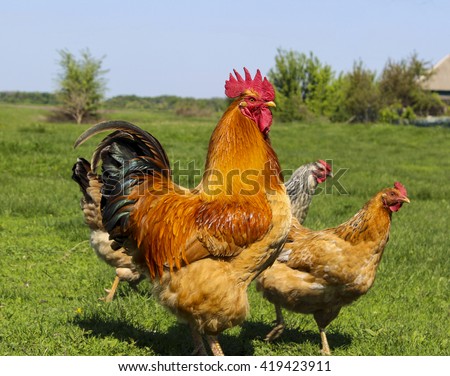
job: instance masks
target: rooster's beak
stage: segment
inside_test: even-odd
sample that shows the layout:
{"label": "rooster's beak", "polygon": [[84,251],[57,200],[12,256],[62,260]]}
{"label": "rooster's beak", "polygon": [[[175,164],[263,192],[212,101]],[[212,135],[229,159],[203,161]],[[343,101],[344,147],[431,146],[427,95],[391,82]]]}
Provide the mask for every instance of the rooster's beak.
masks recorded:
{"label": "rooster's beak", "polygon": [[269,101],[265,103],[266,106],[271,107],[276,107],[276,106],[275,102],[271,101]]}

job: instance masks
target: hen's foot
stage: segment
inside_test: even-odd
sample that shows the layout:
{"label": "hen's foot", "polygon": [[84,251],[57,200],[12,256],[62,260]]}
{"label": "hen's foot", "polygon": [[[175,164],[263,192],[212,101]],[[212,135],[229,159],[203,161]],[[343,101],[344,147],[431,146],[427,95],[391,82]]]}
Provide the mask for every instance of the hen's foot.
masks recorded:
{"label": "hen's foot", "polygon": [[284,322],[280,323],[278,323],[267,335],[265,338],[265,339],[267,342],[271,342],[275,340],[280,337],[284,330],[285,326]]}
{"label": "hen's foot", "polygon": [[327,339],[326,334],[324,329],[320,329],[320,333],[322,345],[322,349],[321,351],[322,355],[331,355],[331,353]]}
{"label": "hen's foot", "polygon": [[106,289],[104,290],[108,293],[106,297],[100,298],[98,299],[107,302],[111,302],[113,299],[118,286],[120,281],[120,279],[117,275],[110,290]]}

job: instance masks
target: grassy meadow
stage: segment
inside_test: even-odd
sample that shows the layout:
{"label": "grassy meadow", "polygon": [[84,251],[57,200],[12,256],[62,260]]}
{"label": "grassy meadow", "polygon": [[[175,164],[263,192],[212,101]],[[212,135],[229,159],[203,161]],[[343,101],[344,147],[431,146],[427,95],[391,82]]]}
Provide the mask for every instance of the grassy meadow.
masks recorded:
{"label": "grassy meadow", "polygon": [[[71,179],[72,166],[78,156],[89,157],[101,135],[74,150],[73,142],[89,125],[47,122],[48,108],[0,105],[0,355],[190,355],[193,347],[188,329],[156,303],[149,292],[149,282],[143,281],[135,292],[126,284],[120,284],[116,299],[110,304],[98,300],[111,285],[115,274],[113,269],[97,259],[88,242],[89,231],[84,224],[79,204],[80,194],[78,187]],[[328,337],[333,355],[450,355],[449,279],[450,179],[450,129],[437,127],[428,129],[410,126],[278,123],[274,122],[271,133],[272,142],[288,178],[291,171],[300,165],[320,158],[332,161],[335,177],[313,201],[305,226],[317,229],[334,226],[349,218],[376,192],[398,180],[406,186],[411,202],[393,215],[391,235],[373,288],[353,305],[344,308],[328,329]],[[225,331],[219,338],[226,355],[320,355],[320,338],[313,317],[286,312],[287,329],[278,341],[269,345],[263,340],[275,317],[273,307],[261,298],[252,285],[250,289],[251,315],[242,326]],[[180,182],[193,185],[193,170],[203,167],[209,136],[219,117],[203,118],[181,118],[174,115],[118,110],[104,114],[104,119],[121,119],[135,123],[155,135],[165,148]]]}

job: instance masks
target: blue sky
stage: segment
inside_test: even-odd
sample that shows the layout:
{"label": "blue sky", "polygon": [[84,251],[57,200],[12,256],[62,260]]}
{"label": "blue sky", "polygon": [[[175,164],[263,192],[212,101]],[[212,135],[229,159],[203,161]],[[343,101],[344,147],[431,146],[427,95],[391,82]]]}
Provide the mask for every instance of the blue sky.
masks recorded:
{"label": "blue sky", "polygon": [[308,53],[312,52],[324,63],[330,64],[335,72],[349,71],[356,60],[361,59],[368,68],[380,72],[388,59],[400,60],[416,52],[420,58],[435,63],[450,52],[450,1],[446,0],[297,0],[240,0],[215,1],[191,0],[187,1],[165,0],[153,1],[125,0],[0,0],[0,90],[39,91],[55,91],[58,71],[58,50],[65,49],[78,55],[80,50],[88,47],[94,57],[104,57],[103,66],[107,69],[108,97],[123,94],[134,94],[142,96],[173,95],[203,98],[224,96],[224,82],[233,68],[247,67],[253,72],[259,67],[264,75],[273,67],[278,48]]}

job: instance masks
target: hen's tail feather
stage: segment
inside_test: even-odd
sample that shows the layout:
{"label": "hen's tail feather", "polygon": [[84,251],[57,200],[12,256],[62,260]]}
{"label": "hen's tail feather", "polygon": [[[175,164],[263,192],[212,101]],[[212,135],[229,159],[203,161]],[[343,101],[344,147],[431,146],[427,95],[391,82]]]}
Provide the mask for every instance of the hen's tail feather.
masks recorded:
{"label": "hen's tail feather", "polygon": [[83,195],[81,202],[81,207],[83,211],[86,224],[93,230],[104,230],[100,208],[101,198],[101,188],[102,186],[101,177],[92,172],[90,163],[86,160],[82,158],[78,158],[72,169],[72,179],[77,182]]}
{"label": "hen's tail feather", "polygon": [[102,160],[102,206],[103,223],[110,236],[121,245],[127,236],[129,215],[136,200],[128,198],[133,189],[149,182],[163,181],[171,181],[171,171],[167,155],[158,140],[148,133],[130,123],[119,121],[111,121],[97,124],[86,131],[75,141],[75,148],[93,136],[108,129],[115,131],[103,139],[97,147],[92,157],[92,170],[96,170]]}
{"label": "hen's tail feather", "polygon": [[87,203],[92,203],[93,201],[92,197],[88,194],[87,190],[89,186],[89,182],[88,173],[91,172],[91,168],[89,162],[83,158],[78,158],[77,161],[72,168],[72,179],[78,184],[83,195],[84,199]]}

